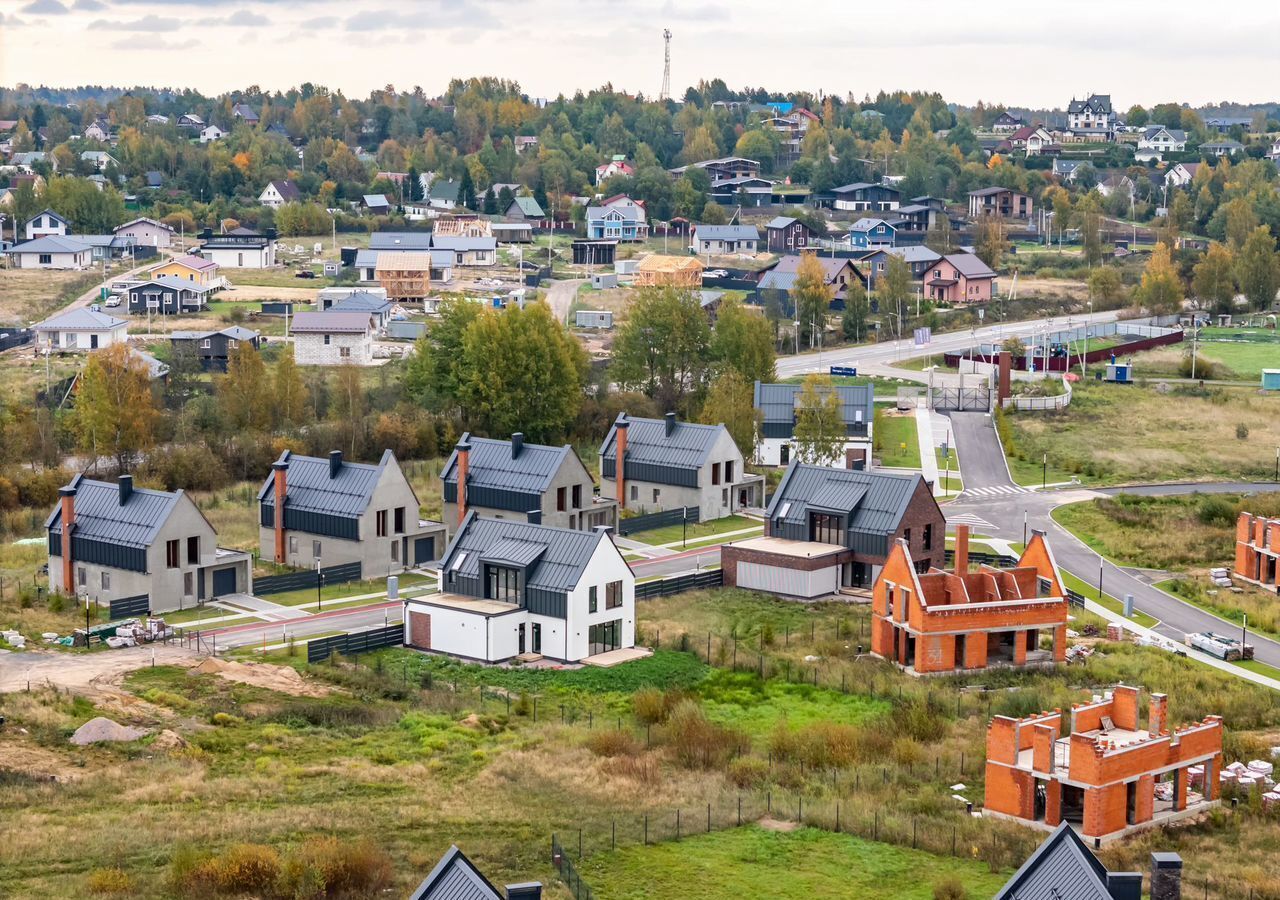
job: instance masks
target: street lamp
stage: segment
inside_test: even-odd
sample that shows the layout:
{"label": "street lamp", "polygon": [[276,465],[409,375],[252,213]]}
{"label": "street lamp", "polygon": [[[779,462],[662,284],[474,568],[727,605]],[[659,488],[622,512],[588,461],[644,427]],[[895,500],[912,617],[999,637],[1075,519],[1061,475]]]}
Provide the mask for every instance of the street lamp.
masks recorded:
{"label": "street lamp", "polygon": [[1042,490],[1047,489],[1047,452],[1044,452],[1042,458]]}
{"label": "street lamp", "polygon": [[315,565],[317,577],[317,612],[321,612],[321,594],[323,579],[320,556],[315,556]]}

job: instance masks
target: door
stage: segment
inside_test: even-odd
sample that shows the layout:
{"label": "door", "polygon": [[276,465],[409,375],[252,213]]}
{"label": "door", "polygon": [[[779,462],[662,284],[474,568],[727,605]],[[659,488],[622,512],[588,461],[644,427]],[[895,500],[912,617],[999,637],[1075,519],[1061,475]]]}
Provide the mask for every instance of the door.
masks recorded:
{"label": "door", "polygon": [[788,466],[790,459],[790,445],[785,443],[780,446],[779,466]]}
{"label": "door", "polygon": [[233,568],[227,568],[222,570],[215,570],[213,573],[213,595],[215,598],[226,595],[236,593],[236,570]]}
{"label": "door", "polygon": [[542,627],[540,623],[532,623],[532,644],[531,651],[536,654],[541,654],[542,638],[541,631]]}
{"label": "door", "polygon": [[90,349],[97,349],[99,345],[99,339],[97,334],[90,334]]}
{"label": "door", "polygon": [[520,623],[518,627],[518,654],[523,655],[526,651],[526,623]]}
{"label": "door", "polygon": [[620,645],[621,619],[589,626],[589,655],[596,655],[618,649]]}
{"label": "door", "polygon": [[434,548],[434,537],[423,537],[414,539],[414,564],[417,565],[432,561],[435,557]]}

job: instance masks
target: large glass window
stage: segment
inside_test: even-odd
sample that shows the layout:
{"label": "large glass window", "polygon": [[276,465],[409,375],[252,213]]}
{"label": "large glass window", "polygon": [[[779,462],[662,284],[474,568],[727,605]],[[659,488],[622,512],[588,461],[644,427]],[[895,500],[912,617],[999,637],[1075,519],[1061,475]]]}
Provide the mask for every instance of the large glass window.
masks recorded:
{"label": "large glass window", "polygon": [[623,604],[623,581],[615,581],[606,584],[606,599],[605,603],[606,609],[620,608]]}
{"label": "large glass window", "polygon": [[843,544],[843,530],[840,516],[814,512],[810,514],[809,541],[832,544]]}
{"label": "large glass window", "polygon": [[597,586],[593,585],[589,587],[589,613],[595,614],[598,610],[598,590]]}
{"label": "large glass window", "polygon": [[493,600],[515,604],[519,602],[519,570],[512,568],[497,566],[488,566],[487,571],[487,598]]}

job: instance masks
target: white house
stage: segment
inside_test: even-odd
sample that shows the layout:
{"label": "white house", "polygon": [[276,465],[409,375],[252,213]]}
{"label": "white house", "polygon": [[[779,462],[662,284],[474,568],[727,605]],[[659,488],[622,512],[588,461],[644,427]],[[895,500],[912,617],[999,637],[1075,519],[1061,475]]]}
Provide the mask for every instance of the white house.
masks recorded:
{"label": "white house", "polygon": [[56,315],[34,326],[37,347],[68,351],[101,349],[127,341],[127,321],[104,313],[82,308]]}
{"label": "white house", "polygon": [[758,229],[753,225],[717,225],[699,224],[694,227],[691,248],[701,255],[706,254],[719,255],[737,253],[756,253],[760,239]]}
{"label": "white house", "polygon": [[373,346],[374,328],[373,315],[363,312],[300,312],[295,315],[292,325],[295,358],[298,365],[346,365],[369,366],[373,364]]}
{"label": "white house", "polygon": [[1153,150],[1159,152],[1185,152],[1187,137],[1185,130],[1167,128],[1162,125],[1146,128],[1138,140],[1137,145],[1140,150]]}
{"label": "white house", "polygon": [[246,268],[255,269],[270,268],[276,264],[275,232],[271,229],[261,233],[242,227],[223,234],[214,235],[207,229],[201,236],[200,255],[224,268]]}
{"label": "white house", "polygon": [[83,151],[80,155],[81,160],[91,163],[97,172],[101,172],[109,166],[113,165],[119,168],[119,162],[107,152],[103,151],[98,151],[91,150],[87,151]]}
{"label": "white house", "polygon": [[635,646],[635,577],[605,527],[589,532],[543,526],[538,521],[528,522],[483,518],[469,510],[440,562],[441,592],[404,601],[405,642],[409,647],[492,663],[533,655],[573,663]]}
{"label": "white house", "polygon": [[208,125],[199,130],[199,136],[200,143],[207,143],[221,139],[226,135],[225,131],[215,125]]}
{"label": "white house", "polygon": [[1165,183],[1167,187],[1185,187],[1191,183],[1202,163],[1177,163],[1165,172]]}
{"label": "white house", "polygon": [[66,219],[50,209],[46,209],[26,222],[24,228],[26,240],[30,241],[38,238],[52,235],[59,236],[66,236],[70,231],[69,224]]}
{"label": "white house", "polygon": [[288,180],[270,181],[258,198],[261,205],[276,209],[287,203],[301,201],[301,194],[295,183]]}
{"label": "white house", "polygon": [[767,384],[756,381],[754,391],[754,403],[759,419],[755,456],[757,463],[769,466],[787,466],[794,460],[810,464],[869,471],[872,467],[874,404],[874,389],[868,385],[842,385],[834,387],[845,428],[845,440],[836,459],[809,459],[795,443],[795,428],[803,387],[798,384]]}
{"label": "white house", "polygon": [[154,219],[141,217],[122,224],[114,229],[115,235],[133,239],[134,243],[141,246],[148,246],[160,248],[169,248],[174,229]]}
{"label": "white house", "polygon": [[81,269],[92,265],[93,249],[91,244],[71,236],[50,235],[23,242],[4,251],[9,255],[12,267],[26,269]]}

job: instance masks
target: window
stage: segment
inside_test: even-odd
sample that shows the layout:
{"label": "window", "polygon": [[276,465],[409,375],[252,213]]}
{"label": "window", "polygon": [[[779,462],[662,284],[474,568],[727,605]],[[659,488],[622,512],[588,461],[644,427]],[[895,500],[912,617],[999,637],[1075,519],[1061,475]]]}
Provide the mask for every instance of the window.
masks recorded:
{"label": "window", "polygon": [[638,488],[636,485],[632,485],[630,491],[630,500],[634,501],[638,500]]}
{"label": "window", "polygon": [[562,512],[566,510],[566,488],[563,486],[557,488],[556,497],[556,508],[558,512]]}
{"label": "window", "polygon": [[351,355],[351,348],[344,346],[339,348],[339,354],[340,358],[349,358]]}
{"label": "window", "polygon": [[468,555],[467,551],[463,551],[458,553],[450,567],[450,572],[455,572],[459,570],[465,561]]}
{"label": "window", "polygon": [[288,550],[290,554],[297,553],[298,547],[297,537],[292,535],[288,536]]}
{"label": "window", "polygon": [[731,484],[734,482],[734,461],[728,461],[723,465],[725,466],[724,473],[724,479],[726,483]]}
{"label": "window", "polygon": [[105,592],[110,590],[111,586],[110,573],[103,571],[100,576],[101,586],[101,590]]}
{"label": "window", "polygon": [[200,561],[200,540],[198,536],[192,536],[187,539],[187,564],[198,565]]}
{"label": "window", "polygon": [[323,342],[326,346],[331,344],[331,335],[325,334],[323,337]]}
{"label": "window", "polygon": [[405,531],[405,507],[397,507],[394,512],[394,529],[396,534],[403,534]]}
{"label": "window", "polygon": [[318,540],[313,540],[312,543],[313,558],[318,561],[320,560],[322,553],[322,542]]}
{"label": "window", "polygon": [[841,520],[839,516],[821,513],[810,513],[809,541],[832,544],[842,544],[842,533]]}
{"label": "window", "polygon": [[519,602],[519,569],[499,566],[487,566],[487,599],[515,604]]}
{"label": "window", "polygon": [[576,483],[572,488],[572,505],[574,509],[579,509],[582,505],[582,485]]}
{"label": "window", "polygon": [[239,344],[238,340],[234,339],[228,339],[228,349],[234,350],[238,348]]}
{"label": "window", "polygon": [[51,254],[39,254],[39,263],[43,265],[47,265],[52,263],[52,258]]}
{"label": "window", "polygon": [[721,481],[721,464],[717,462],[712,464],[712,485],[719,485]]}
{"label": "window", "polygon": [[201,349],[211,349],[211,339],[203,339],[201,342]]}
{"label": "window", "polygon": [[909,549],[911,543],[911,528],[903,528],[903,539],[906,543]]}
{"label": "window", "polygon": [[655,488],[653,491],[653,497],[652,501],[655,505],[660,502],[660,489]]}
{"label": "window", "polygon": [[384,538],[387,534],[387,510],[378,510],[375,517],[376,531],[376,536]]}
{"label": "window", "polygon": [[84,586],[87,582],[87,575],[85,567],[78,567],[77,572],[77,585]]}
{"label": "window", "polygon": [[180,542],[175,539],[167,541],[166,546],[166,566],[171,569],[180,567]]}
{"label": "window", "polygon": [[192,596],[194,593],[194,573],[190,572],[184,573],[183,586],[184,596]]}
{"label": "window", "polygon": [[722,505],[727,506],[729,502],[729,493],[728,489],[722,489]]}
{"label": "window", "polygon": [[927,551],[932,549],[932,524],[926,524],[923,529],[922,548]]}
{"label": "window", "polygon": [[398,540],[391,542],[391,558],[393,562],[399,562],[399,555],[400,543]]}
{"label": "window", "polygon": [[597,586],[593,585],[589,587],[588,608],[589,613],[595,614],[598,610],[598,590]]}
{"label": "window", "polygon": [[611,609],[620,608],[623,604],[623,582],[619,580],[606,584],[605,609]]}

